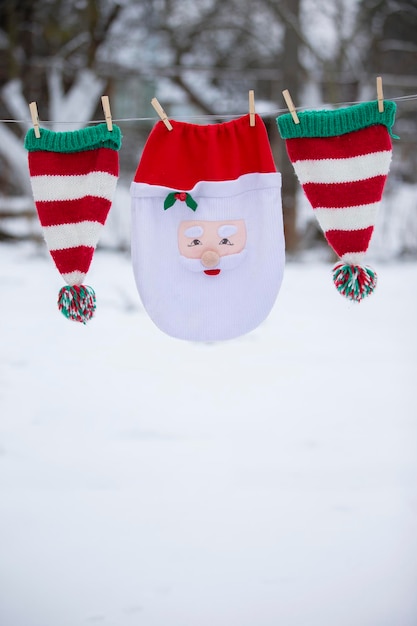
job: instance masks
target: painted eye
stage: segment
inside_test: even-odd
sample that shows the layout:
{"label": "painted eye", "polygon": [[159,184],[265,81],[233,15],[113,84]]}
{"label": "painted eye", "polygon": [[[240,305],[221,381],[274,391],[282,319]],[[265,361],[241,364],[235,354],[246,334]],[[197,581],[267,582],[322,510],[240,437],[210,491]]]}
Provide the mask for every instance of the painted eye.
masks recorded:
{"label": "painted eye", "polygon": [[192,246],[202,245],[201,241],[197,239],[194,239],[189,245],[188,243],[188,247],[194,247]]}
{"label": "painted eye", "polygon": [[232,244],[228,238],[223,238],[219,243],[219,245],[234,245],[233,242]]}

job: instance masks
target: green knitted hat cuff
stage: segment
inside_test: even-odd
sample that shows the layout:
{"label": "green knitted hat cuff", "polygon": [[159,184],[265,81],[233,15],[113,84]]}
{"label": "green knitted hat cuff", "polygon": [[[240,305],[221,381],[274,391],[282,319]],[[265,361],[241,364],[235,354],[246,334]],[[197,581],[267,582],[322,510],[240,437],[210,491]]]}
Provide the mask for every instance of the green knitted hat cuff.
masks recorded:
{"label": "green knitted hat cuff", "polygon": [[391,101],[384,101],[384,111],[379,113],[377,100],[334,110],[305,111],[297,113],[300,123],[296,125],[290,113],[277,117],[277,122],[280,134],[283,139],[314,137],[330,137],[337,136],[361,129],[373,125],[381,124],[386,126],[391,136],[397,138],[391,131],[395,120],[396,104]]}
{"label": "green knitted hat cuff", "polygon": [[34,151],[46,151],[62,153],[72,153],[96,149],[97,148],[110,148],[116,150],[120,150],[122,135],[119,127],[113,124],[113,130],[109,131],[106,124],[104,123],[74,131],[62,132],[57,132],[42,128],[40,128],[40,138],[35,138],[35,133],[33,128],[28,131],[25,138],[25,147],[29,152]]}

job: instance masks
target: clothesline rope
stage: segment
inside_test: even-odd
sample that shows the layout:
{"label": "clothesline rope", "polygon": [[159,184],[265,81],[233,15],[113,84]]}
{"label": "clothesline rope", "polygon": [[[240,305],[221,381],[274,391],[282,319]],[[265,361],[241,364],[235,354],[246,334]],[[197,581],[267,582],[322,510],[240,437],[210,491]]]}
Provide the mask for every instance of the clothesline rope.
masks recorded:
{"label": "clothesline rope", "polygon": [[[238,113],[228,114],[221,113],[217,114],[185,115],[174,115],[172,119],[185,121],[192,120],[227,119],[231,119],[240,117],[246,114],[247,111]],[[313,108],[322,108],[336,106],[349,106],[366,102],[370,100],[361,100],[359,101],[342,102],[330,104],[323,104],[318,106],[310,107],[306,106],[302,107],[295,107],[297,111],[307,110]],[[40,123],[49,124],[66,124],[70,125],[89,124],[95,124],[103,122],[103,119],[84,121],[71,121],[45,120],[41,119]],[[119,118],[113,118],[113,122],[117,123],[132,122],[155,122],[155,116],[151,117],[141,117]],[[278,115],[288,112],[288,108],[284,108],[271,111],[258,111],[259,115],[264,118],[276,117]],[[417,94],[410,94],[391,98],[387,98],[387,100],[402,102],[417,100]],[[0,123],[16,123],[33,125],[30,119],[16,119],[10,118],[8,119],[0,119]]]}

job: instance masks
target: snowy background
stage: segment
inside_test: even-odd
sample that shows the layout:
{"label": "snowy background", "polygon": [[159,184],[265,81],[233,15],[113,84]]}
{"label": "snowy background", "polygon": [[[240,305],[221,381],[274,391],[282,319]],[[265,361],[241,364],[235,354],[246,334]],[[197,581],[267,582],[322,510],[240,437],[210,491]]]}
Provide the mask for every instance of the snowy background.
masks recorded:
{"label": "snowy background", "polygon": [[[417,293],[416,9],[414,1],[320,0],[183,0],[179,2],[123,0],[40,0],[36,2],[0,2],[0,118],[14,122],[0,124],[0,626],[417,626]],[[155,114],[149,102],[155,94],[171,117],[246,113],[248,89],[255,89],[257,113],[283,111],[282,89],[289,88],[297,107],[309,108],[376,98],[375,76],[383,76],[385,97],[398,102],[393,161],[369,261],[380,275],[376,293],[357,306],[337,294],[331,280],[331,263],[309,227],[313,217],[298,187],[297,217],[302,255],[287,265],[283,285],[272,313],[260,327],[241,339],[215,344],[188,343],[167,337],[154,326],[140,304],[128,255],[108,251],[129,248],[129,184]],[[32,198],[23,138],[30,125],[28,103],[36,99],[42,123],[56,130],[74,130],[101,116],[100,95],[110,93],[113,119],[122,118],[121,174],[113,208],[97,250],[86,281],[97,291],[98,310],[87,327],[67,321],[57,310],[56,297],[63,282],[43,245],[3,242],[4,237],[36,238],[40,233]],[[284,180],[291,181],[293,174],[275,127],[270,136]]]}
{"label": "snowy background", "polygon": [[22,244],[0,246],[1,329],[0,426],[0,625],[5,626],[413,626],[417,625],[417,422],[416,417],[417,263],[373,262],[380,278],[376,293],[358,306],[345,301],[335,290],[328,261],[288,263],[280,295],[269,318],[256,330],[238,340],[212,344],[182,342],[162,334],[141,307],[128,257],[97,251],[87,281],[98,292],[97,316],[86,326],[67,321],[56,309],[56,296],[63,283],[45,249]]}

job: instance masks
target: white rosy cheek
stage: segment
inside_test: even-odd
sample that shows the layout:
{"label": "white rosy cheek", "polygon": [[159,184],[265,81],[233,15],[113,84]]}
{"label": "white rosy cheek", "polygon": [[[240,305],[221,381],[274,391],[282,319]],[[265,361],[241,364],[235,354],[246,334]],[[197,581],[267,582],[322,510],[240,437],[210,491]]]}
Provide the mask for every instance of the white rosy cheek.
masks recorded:
{"label": "white rosy cheek", "polygon": [[204,269],[204,267],[199,259],[195,259],[187,257],[183,255],[179,255],[181,256],[179,257],[181,265],[191,272],[202,272]]}
{"label": "white rosy cheek", "polygon": [[238,267],[245,259],[247,255],[247,250],[243,249],[242,251],[222,257],[220,263],[219,267],[223,270],[232,270]]}
{"label": "white rosy cheek", "polygon": [[191,259],[200,259],[202,254],[202,249],[204,248],[200,245],[189,246],[188,243],[185,248],[182,250],[180,248],[180,253],[184,256]]}

